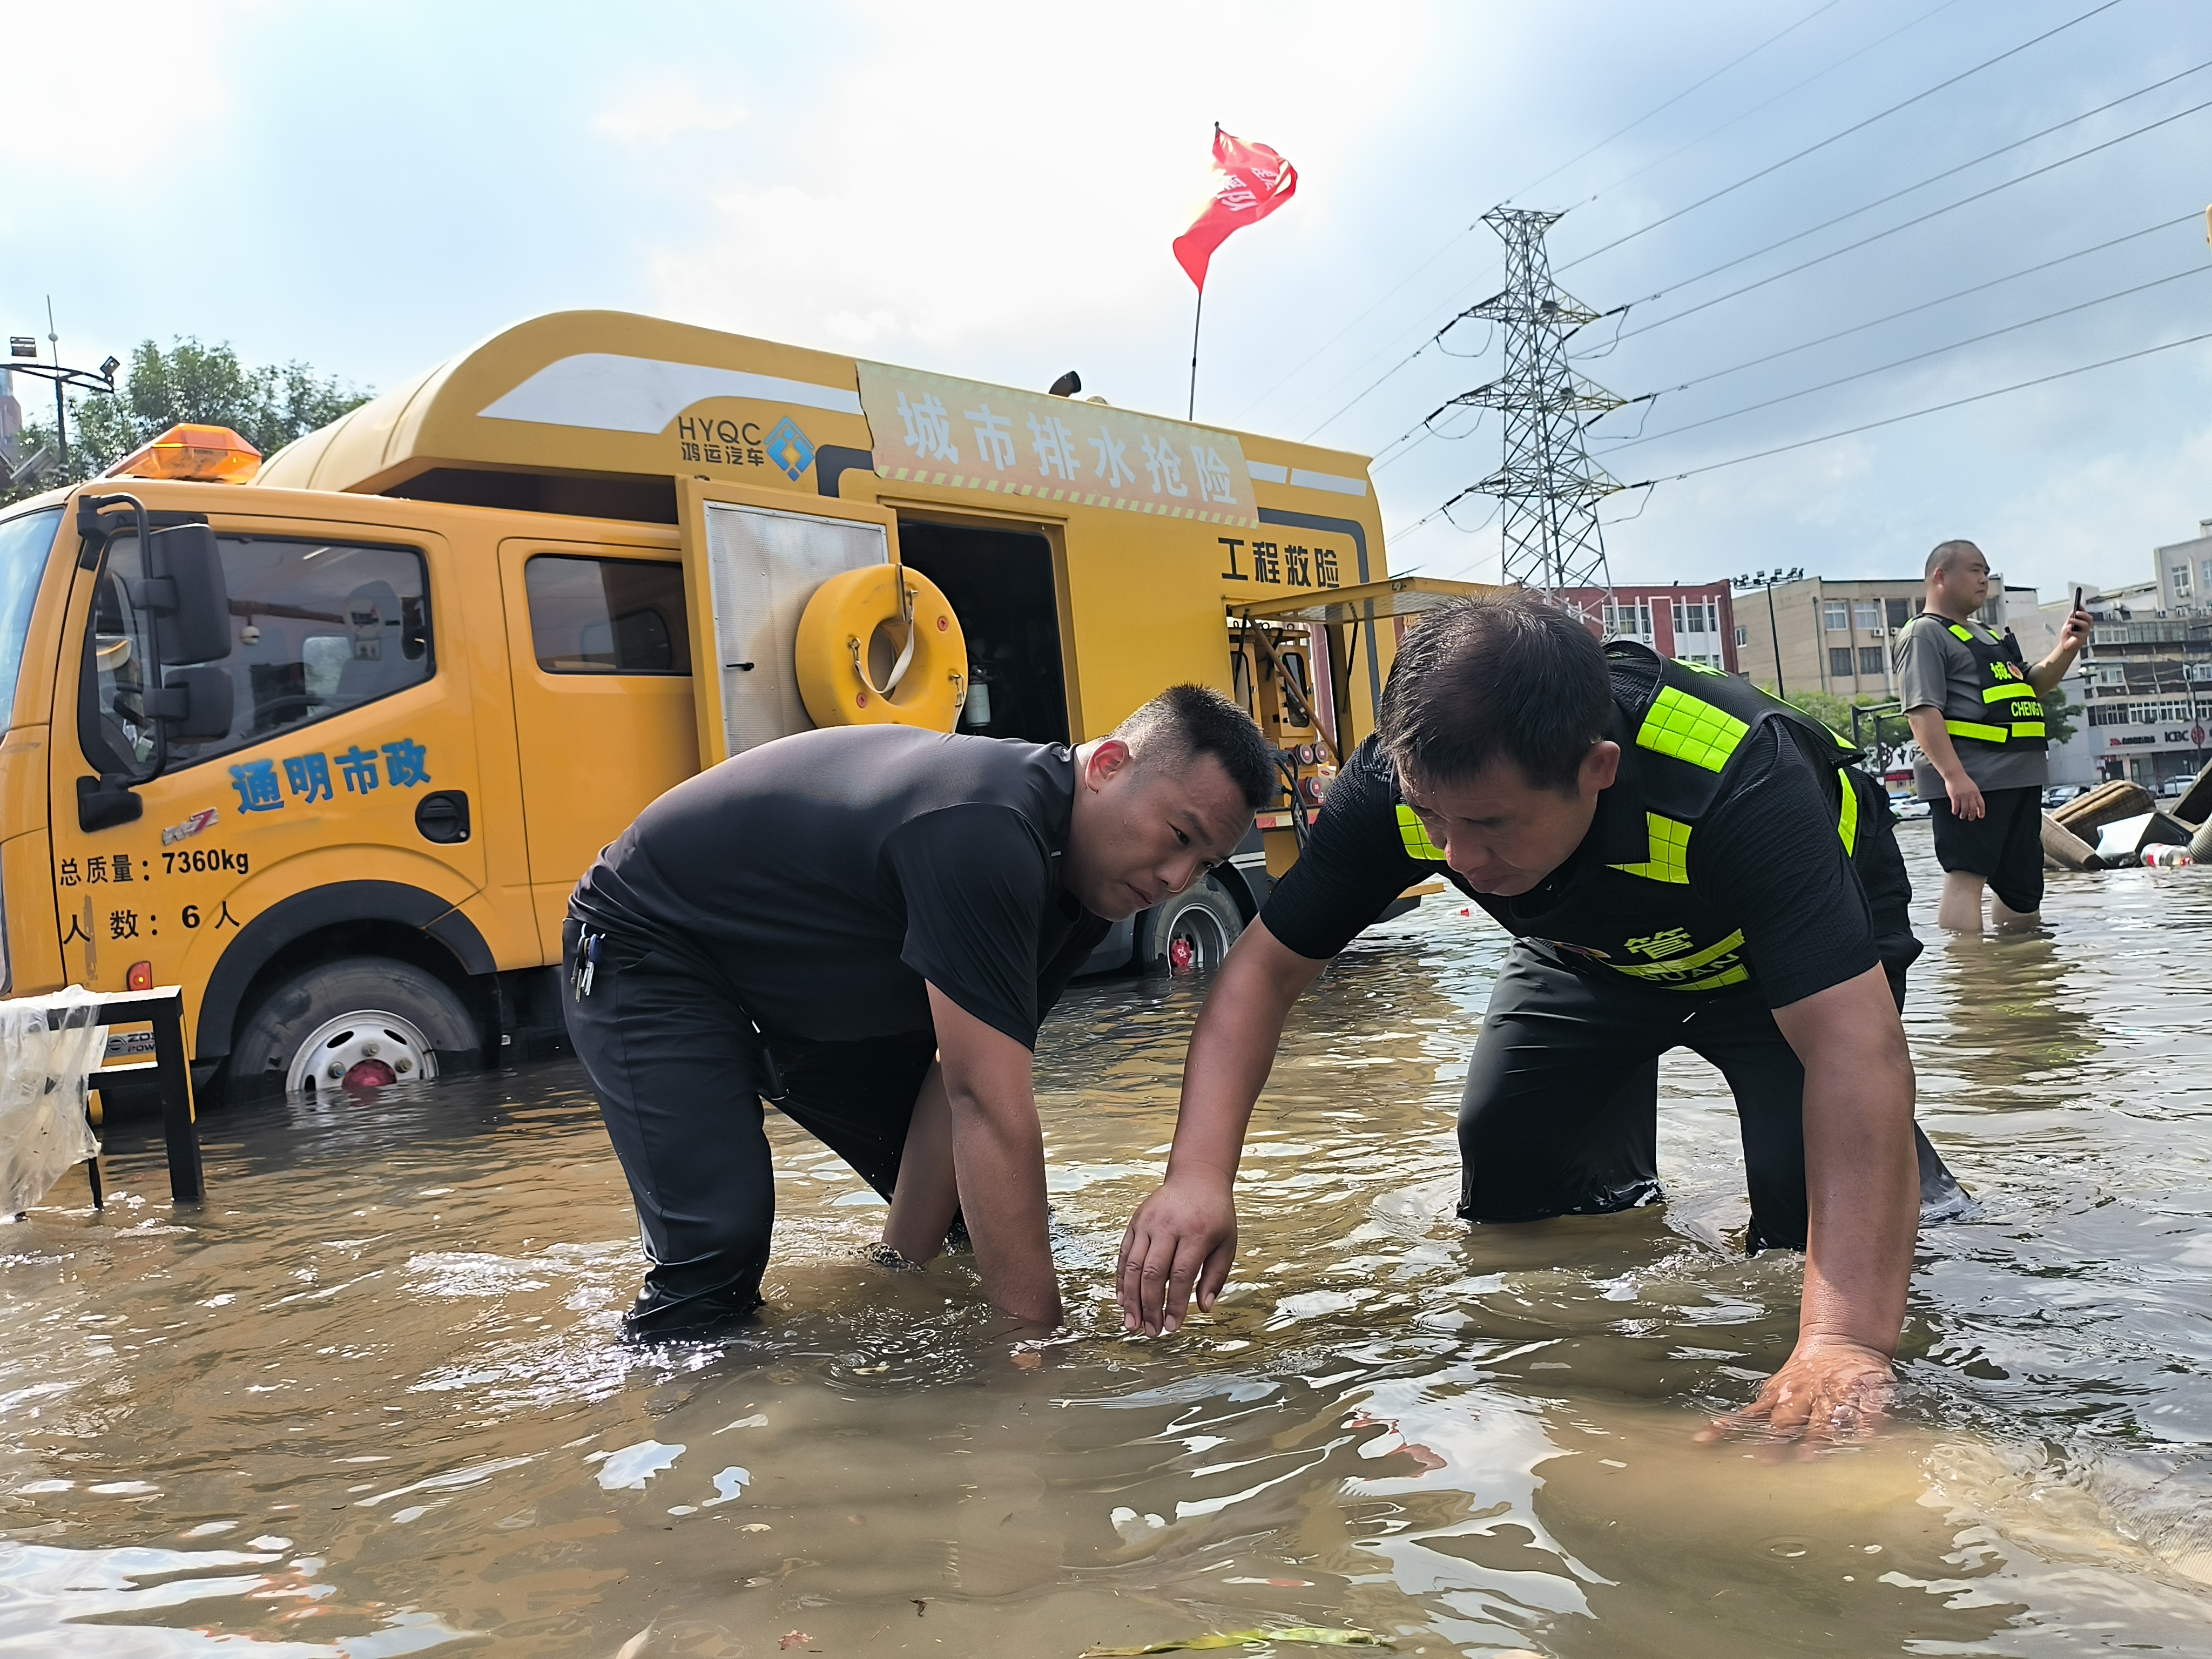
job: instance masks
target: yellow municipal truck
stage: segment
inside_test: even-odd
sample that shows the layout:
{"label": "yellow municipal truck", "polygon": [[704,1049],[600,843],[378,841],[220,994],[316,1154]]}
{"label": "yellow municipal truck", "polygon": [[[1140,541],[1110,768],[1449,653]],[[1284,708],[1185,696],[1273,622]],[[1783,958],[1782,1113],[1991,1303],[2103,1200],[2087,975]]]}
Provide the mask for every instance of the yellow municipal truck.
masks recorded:
{"label": "yellow municipal truck", "polygon": [[1229,868],[1115,932],[1092,967],[1213,963],[1291,860],[1341,751],[1370,730],[1400,624],[1454,585],[1390,578],[1364,458],[1130,411],[1097,400],[987,385],[623,313],[543,316],[501,332],[266,459],[221,428],[179,428],[93,483],[20,503],[0,520],[0,989],[185,988],[195,1084],[331,1091],[418,1078],[557,1041],[559,930],[568,891],[595,854],[653,798],[706,764],[811,724],[884,719],[1037,741],[1076,743],[1105,731],[1165,683],[1196,679],[1243,697],[1281,749],[1285,794]]}

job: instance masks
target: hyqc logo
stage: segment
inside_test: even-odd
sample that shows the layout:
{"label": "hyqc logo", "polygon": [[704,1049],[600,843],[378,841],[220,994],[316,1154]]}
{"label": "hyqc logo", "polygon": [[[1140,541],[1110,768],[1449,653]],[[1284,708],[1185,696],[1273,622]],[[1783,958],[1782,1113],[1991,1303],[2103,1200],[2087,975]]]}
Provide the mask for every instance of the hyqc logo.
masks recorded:
{"label": "hyqc logo", "polygon": [[796,483],[816,457],[816,448],[793,420],[787,416],[781,420],[769,435],[765,447],[770,460]]}

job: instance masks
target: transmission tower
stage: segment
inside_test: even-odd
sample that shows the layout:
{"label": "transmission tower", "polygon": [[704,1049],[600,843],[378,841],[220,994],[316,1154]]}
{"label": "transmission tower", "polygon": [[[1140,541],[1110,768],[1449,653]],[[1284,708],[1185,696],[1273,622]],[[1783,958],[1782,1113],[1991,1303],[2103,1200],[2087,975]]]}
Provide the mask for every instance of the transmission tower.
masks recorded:
{"label": "transmission tower", "polygon": [[1501,468],[1468,490],[1498,498],[1504,514],[1502,577],[1556,599],[1574,588],[1598,588],[1610,603],[1612,586],[1597,513],[1598,501],[1623,487],[1589,459],[1586,425],[1626,401],[1573,372],[1565,346],[1569,337],[1599,315],[1553,285],[1543,236],[1560,214],[1499,206],[1482,216],[1505,244],[1507,283],[1504,290],[1462,314],[1500,325],[1504,337],[1504,370],[1501,378],[1451,400],[1456,404],[1495,409],[1502,417],[1504,451]]}

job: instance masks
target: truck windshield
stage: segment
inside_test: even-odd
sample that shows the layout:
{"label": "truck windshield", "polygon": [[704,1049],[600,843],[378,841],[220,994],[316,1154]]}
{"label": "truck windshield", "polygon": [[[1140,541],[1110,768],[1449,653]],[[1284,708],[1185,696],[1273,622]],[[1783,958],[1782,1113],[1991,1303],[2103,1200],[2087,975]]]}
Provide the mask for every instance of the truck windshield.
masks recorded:
{"label": "truck windshield", "polygon": [[63,513],[58,507],[0,520],[0,730],[11,722],[14,696],[23,656],[32,609]]}

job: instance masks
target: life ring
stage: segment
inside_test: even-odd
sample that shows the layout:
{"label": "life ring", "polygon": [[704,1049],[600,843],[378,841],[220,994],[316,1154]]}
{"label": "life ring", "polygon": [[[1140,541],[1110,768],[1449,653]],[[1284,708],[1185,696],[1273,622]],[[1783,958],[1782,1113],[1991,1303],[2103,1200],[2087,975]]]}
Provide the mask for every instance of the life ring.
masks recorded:
{"label": "life ring", "polygon": [[[796,630],[795,664],[800,696],[817,726],[894,723],[947,732],[953,731],[967,688],[968,664],[964,635],[950,604],[936,586],[911,566],[884,564],[842,573],[823,582],[809,599]],[[886,625],[900,648],[890,671],[878,684],[869,658],[869,645]]]}

